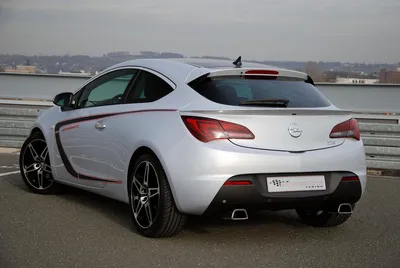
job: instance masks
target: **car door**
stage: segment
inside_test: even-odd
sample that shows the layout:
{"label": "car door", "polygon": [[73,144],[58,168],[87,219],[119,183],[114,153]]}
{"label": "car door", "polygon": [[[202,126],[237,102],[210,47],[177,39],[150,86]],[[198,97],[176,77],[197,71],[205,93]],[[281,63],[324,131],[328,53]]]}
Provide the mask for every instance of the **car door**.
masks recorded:
{"label": "car door", "polygon": [[121,181],[110,175],[110,165],[112,165],[113,159],[116,155],[113,148],[115,142],[116,132],[116,128],[107,128],[109,122],[119,110],[121,105],[130,86],[140,70],[127,68],[129,69],[121,69],[109,72],[92,81],[82,89],[76,101],[73,105],[73,112],[77,117],[70,117],[57,124],[58,137],[56,134],[56,140],[62,161],[64,172],[70,174],[60,179],[76,184],[93,187],[101,188],[107,183],[121,183]]}
{"label": "car door", "polygon": [[139,137],[149,136],[153,133],[142,134],[147,131],[146,125],[152,122],[143,119],[144,111],[148,110],[161,109],[165,109],[165,104],[155,104],[156,101],[166,96],[174,90],[175,84],[166,77],[153,71],[142,68],[139,74],[138,74],[126,96],[125,104],[119,106],[119,116],[109,118],[106,124],[109,132],[109,143],[113,150],[109,152],[111,157],[110,160],[110,177],[122,180],[126,177],[126,171],[130,160],[135,149],[143,144]]}

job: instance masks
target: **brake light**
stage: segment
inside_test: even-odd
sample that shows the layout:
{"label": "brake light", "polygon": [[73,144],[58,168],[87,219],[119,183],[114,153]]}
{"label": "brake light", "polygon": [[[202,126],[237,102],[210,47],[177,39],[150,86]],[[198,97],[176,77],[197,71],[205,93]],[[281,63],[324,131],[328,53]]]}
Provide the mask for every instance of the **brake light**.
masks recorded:
{"label": "brake light", "polygon": [[253,133],[248,129],[241,125],[224,121],[200,117],[188,116],[182,116],[183,121],[188,129],[194,137],[203,142],[209,142],[213,140],[230,139],[254,139],[255,137]]}
{"label": "brake light", "polygon": [[243,181],[227,181],[223,184],[226,186],[241,185],[239,186],[246,185],[250,185],[253,183],[250,181],[245,180]]}
{"label": "brake light", "polygon": [[332,138],[354,138],[352,139],[360,140],[360,134],[357,121],[357,120],[353,118],[349,120],[341,123],[335,126],[332,130],[329,137]]}
{"label": "brake light", "polygon": [[275,70],[249,70],[245,72],[245,75],[279,75],[279,72]]}

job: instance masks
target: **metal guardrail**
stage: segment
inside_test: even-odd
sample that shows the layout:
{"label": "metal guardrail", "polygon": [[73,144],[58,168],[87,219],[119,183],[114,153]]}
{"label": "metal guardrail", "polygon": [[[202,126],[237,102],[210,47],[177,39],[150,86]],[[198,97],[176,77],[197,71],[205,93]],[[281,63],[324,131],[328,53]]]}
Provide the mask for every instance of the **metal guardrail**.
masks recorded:
{"label": "metal guardrail", "polygon": [[[361,134],[365,148],[367,165],[369,169],[377,170],[382,173],[382,171],[389,170],[400,172],[400,111],[393,112],[371,111],[354,111],[354,117],[358,120]],[[22,101],[0,100],[0,147],[20,148],[28,135],[30,129],[39,113],[52,105],[52,102]]]}
{"label": "metal guardrail", "polygon": [[10,102],[8,103],[3,101],[0,104],[0,147],[20,148],[26,138],[29,134],[29,131],[37,117],[41,111],[46,109],[50,106],[28,104],[24,103],[14,104]]}
{"label": "metal guardrail", "polygon": [[[398,175],[400,171],[400,111],[395,116],[388,113],[385,115],[378,115],[355,113],[354,117],[358,120],[361,136],[364,143],[367,165],[369,169],[381,170],[378,175],[382,175],[382,170],[390,170],[397,171]],[[392,174],[384,172],[387,176]]]}

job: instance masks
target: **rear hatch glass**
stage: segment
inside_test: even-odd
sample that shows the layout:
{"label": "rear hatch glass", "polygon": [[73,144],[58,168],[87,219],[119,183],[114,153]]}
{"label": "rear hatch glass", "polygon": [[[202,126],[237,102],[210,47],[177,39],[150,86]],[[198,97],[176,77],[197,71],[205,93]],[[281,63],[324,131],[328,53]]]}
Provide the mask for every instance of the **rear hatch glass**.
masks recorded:
{"label": "rear hatch glass", "polygon": [[298,78],[284,77],[278,77],[246,78],[238,76],[221,76],[219,77],[211,77],[199,82],[196,80],[189,84],[193,89],[204,97],[214,102],[227,105],[242,106],[248,106],[281,107],[294,108],[327,107],[331,104],[312,84]]}

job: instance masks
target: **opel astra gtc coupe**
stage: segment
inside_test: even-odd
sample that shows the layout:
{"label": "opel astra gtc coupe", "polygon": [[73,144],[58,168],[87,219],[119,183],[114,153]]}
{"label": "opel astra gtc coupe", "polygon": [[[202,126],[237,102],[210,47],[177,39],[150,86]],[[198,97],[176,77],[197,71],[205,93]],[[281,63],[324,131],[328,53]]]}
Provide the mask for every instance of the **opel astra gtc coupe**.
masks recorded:
{"label": "opel astra gtc coupe", "polygon": [[317,90],[312,79],[307,74],[253,63],[241,62],[240,56],[236,62],[198,59],[139,59],[114,65],[89,80],[74,93],[61,93],[54,97],[54,105],[40,114],[21,149],[20,168],[23,180],[32,192],[40,194],[54,193],[64,184],[79,188],[129,204],[131,217],[138,233],[148,237],[171,237],[181,231],[188,215],[208,215],[236,220],[247,219],[252,211],[294,209],[302,221],[312,226],[334,226],[344,223],[350,216],[365,190],[367,177],[364,149],[357,123],[351,112],[338,109]]}

